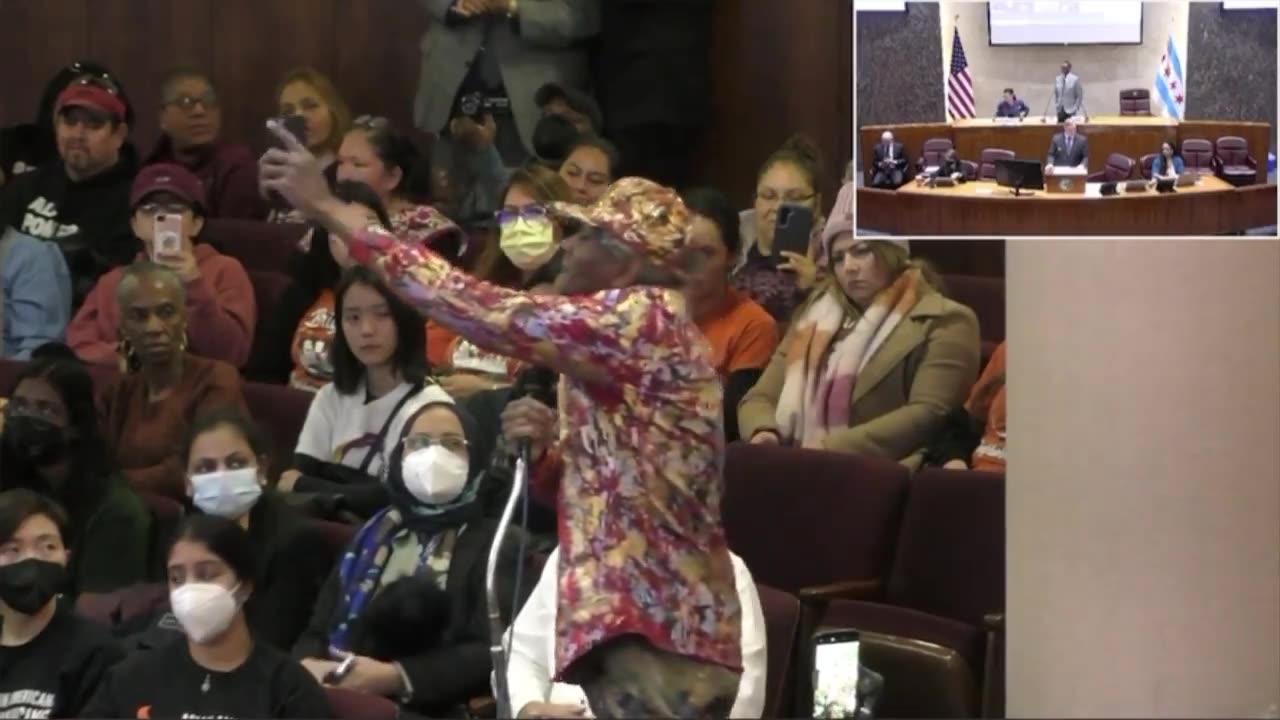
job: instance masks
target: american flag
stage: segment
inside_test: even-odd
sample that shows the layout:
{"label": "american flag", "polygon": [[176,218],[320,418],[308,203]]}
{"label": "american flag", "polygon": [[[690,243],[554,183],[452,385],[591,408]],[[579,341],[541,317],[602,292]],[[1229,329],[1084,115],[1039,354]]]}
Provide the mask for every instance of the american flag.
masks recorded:
{"label": "american flag", "polygon": [[960,118],[971,118],[975,117],[973,85],[958,29],[954,33],[950,70],[948,78],[946,97],[946,105],[949,118],[953,120]]}

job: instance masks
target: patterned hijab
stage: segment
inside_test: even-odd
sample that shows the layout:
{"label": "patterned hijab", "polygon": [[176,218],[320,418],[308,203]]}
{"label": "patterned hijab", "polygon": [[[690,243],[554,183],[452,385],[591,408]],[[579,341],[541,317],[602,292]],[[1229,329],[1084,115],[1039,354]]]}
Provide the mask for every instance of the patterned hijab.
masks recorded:
{"label": "patterned hijab", "polygon": [[[424,549],[429,547],[431,540],[441,533],[459,528],[482,514],[483,508],[477,497],[484,465],[476,455],[476,426],[470,416],[451,402],[431,402],[416,410],[407,420],[388,462],[387,485],[392,505],[374,516],[361,527],[339,563],[340,602],[335,614],[336,622],[330,633],[330,652],[350,652],[350,631],[378,590],[383,572],[391,556],[393,543],[405,528],[417,534]],[[469,449],[469,478],[458,499],[443,505],[422,503],[407,490],[402,477],[403,443],[421,413],[436,407],[446,407],[459,418]]]}

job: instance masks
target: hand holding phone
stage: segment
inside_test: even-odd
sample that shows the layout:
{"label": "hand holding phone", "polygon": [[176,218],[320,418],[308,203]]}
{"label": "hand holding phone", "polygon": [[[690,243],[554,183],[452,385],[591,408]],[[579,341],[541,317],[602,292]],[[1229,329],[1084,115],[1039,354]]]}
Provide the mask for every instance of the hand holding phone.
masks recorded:
{"label": "hand holding phone", "polygon": [[780,258],[784,252],[807,255],[811,241],[814,222],[814,212],[806,206],[790,203],[784,203],[777,209],[774,238],[774,258]]}
{"label": "hand holding phone", "polygon": [[182,215],[162,214],[155,217],[152,241],[149,254],[152,261],[171,269],[185,282],[191,282],[199,277],[200,273],[194,253],[184,242],[184,229]]}

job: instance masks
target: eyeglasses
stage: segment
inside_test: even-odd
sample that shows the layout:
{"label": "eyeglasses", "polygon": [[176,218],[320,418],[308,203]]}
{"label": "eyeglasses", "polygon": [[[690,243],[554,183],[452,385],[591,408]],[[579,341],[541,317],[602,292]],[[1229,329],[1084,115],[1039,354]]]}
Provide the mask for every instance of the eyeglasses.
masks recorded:
{"label": "eyeglasses", "polygon": [[381,116],[375,116],[366,114],[358,117],[353,121],[353,126],[359,128],[363,129],[380,130],[387,127],[390,124],[388,118]]}
{"label": "eyeglasses", "polygon": [[190,210],[189,206],[179,203],[144,203],[137,208],[140,213],[148,217],[155,217],[162,214],[167,215],[180,215]]}
{"label": "eyeglasses", "polygon": [[505,224],[512,223],[519,219],[523,219],[527,221],[533,221],[544,219],[548,216],[548,211],[543,205],[529,205],[518,208],[504,208],[499,210],[494,213],[494,217],[499,224]]}
{"label": "eyeglasses", "polygon": [[53,421],[59,420],[59,408],[49,401],[40,400],[30,401],[18,395],[9,400],[4,409],[4,415],[9,418],[24,416],[32,416]]}
{"label": "eyeglasses", "polygon": [[163,102],[167,106],[176,106],[186,112],[192,111],[196,105],[200,105],[206,110],[218,108],[218,99],[216,95],[213,91],[209,91],[200,95],[194,96],[183,95]]}
{"label": "eyeglasses", "polygon": [[781,195],[772,189],[764,189],[757,191],[756,197],[759,201],[769,203],[776,203],[780,201],[788,203],[801,203],[806,202],[816,197],[816,192],[805,193],[797,191],[786,192]]}
{"label": "eyeglasses", "polygon": [[424,434],[413,434],[406,437],[402,442],[404,450],[408,453],[438,445],[455,454],[465,454],[469,444],[466,439],[458,435],[445,435],[438,438]]}

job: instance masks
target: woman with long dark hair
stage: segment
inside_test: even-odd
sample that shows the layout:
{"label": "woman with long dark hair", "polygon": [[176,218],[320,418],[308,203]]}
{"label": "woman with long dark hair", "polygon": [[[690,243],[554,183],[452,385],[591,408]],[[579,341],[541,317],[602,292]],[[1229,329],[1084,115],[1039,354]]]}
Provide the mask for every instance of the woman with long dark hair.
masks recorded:
{"label": "woman with long dark hair", "polygon": [[144,503],[119,475],[111,452],[98,428],[92,379],[81,362],[61,358],[39,358],[23,368],[9,392],[0,444],[0,479],[3,489],[27,488],[53,498],[67,510],[68,520],[64,539],[71,552],[66,572],[73,592],[107,592],[149,579],[147,565],[152,519]]}
{"label": "woman with long dark hair", "polygon": [[296,661],[256,637],[246,617],[245,604],[258,588],[258,550],[247,531],[230,518],[198,513],[185,520],[167,554],[167,573],[171,607],[185,635],[185,642],[170,642],[154,650],[134,654],[111,670],[80,717],[112,718],[238,717],[243,718],[330,718],[335,715],[322,688]]}
{"label": "woman with long dark hair", "polygon": [[283,491],[320,492],[340,496],[354,513],[366,518],[386,505],[385,489],[379,481],[394,438],[398,436],[405,418],[428,401],[450,401],[449,396],[428,376],[425,359],[425,333],[422,318],[387,286],[377,272],[360,265],[347,269],[334,291],[334,337],[329,349],[332,365],[332,381],[320,388],[311,405],[295,450],[293,468],[282,475],[278,487]]}

